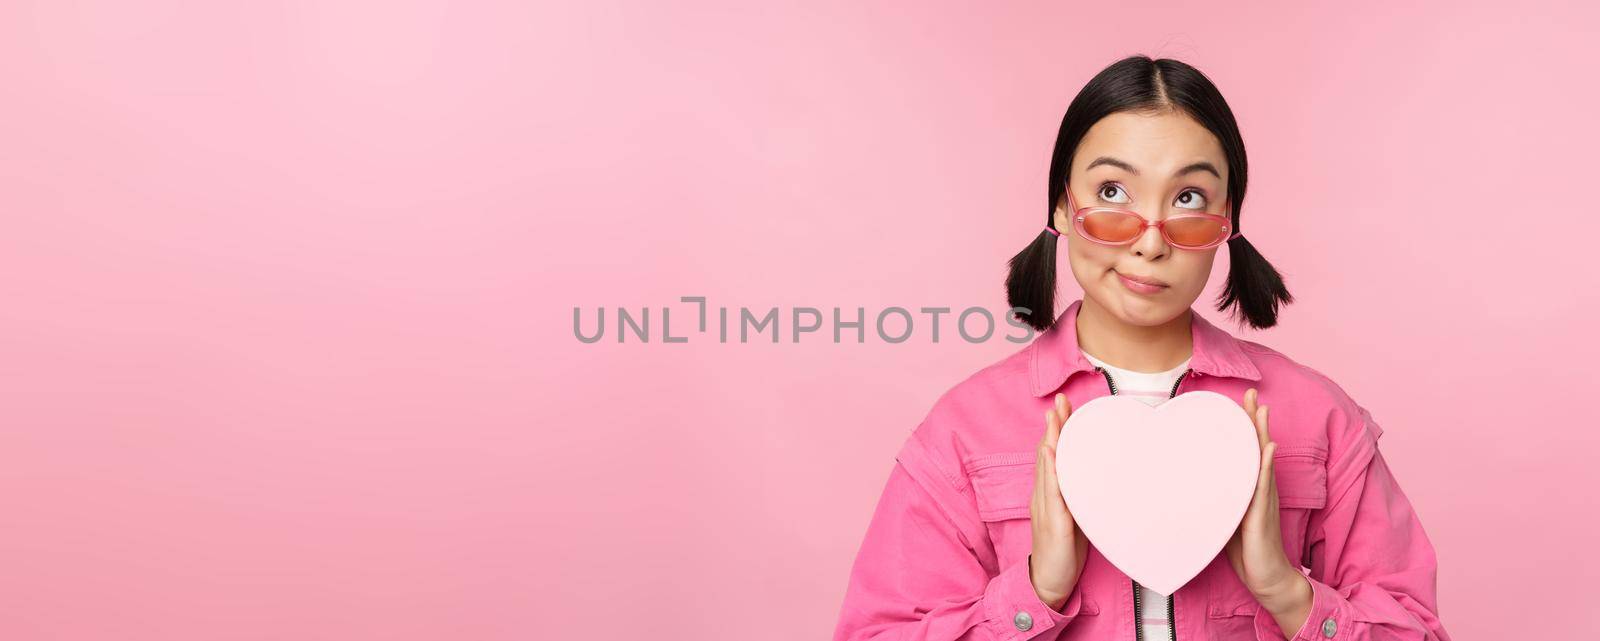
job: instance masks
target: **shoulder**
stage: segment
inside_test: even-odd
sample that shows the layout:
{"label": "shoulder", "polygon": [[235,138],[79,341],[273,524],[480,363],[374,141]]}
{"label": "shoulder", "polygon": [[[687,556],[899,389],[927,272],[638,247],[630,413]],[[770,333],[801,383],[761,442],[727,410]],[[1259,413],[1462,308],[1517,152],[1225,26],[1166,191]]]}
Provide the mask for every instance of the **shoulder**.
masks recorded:
{"label": "shoulder", "polygon": [[908,437],[901,456],[911,449],[929,459],[958,487],[964,486],[965,467],[973,458],[999,453],[1018,454],[1032,451],[1032,446],[1043,434],[1045,401],[1034,397],[1030,391],[1032,350],[1035,343],[1030,343],[954,383],[938,396],[924,417]]}
{"label": "shoulder", "polygon": [[1260,343],[1239,339],[1238,344],[1262,374],[1258,392],[1263,403],[1269,406],[1269,429],[1280,446],[1303,446],[1326,455],[1331,473],[1345,467],[1362,467],[1375,451],[1382,430],[1369,411],[1348,393],[1345,388],[1321,371]]}

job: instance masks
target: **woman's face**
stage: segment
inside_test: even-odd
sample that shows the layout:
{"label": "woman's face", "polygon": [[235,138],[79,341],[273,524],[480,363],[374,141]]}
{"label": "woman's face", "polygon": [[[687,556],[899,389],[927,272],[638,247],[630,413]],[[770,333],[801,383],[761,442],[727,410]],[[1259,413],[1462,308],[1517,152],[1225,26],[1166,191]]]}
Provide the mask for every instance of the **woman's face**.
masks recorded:
{"label": "woman's face", "polygon": [[[1091,127],[1077,148],[1069,171],[1068,186],[1078,208],[1099,206],[1129,209],[1154,222],[1175,214],[1199,211],[1226,216],[1227,163],[1218,139],[1190,116],[1168,110],[1156,114],[1121,112],[1105,117]],[[1108,247],[1080,237],[1073,227],[1064,195],[1055,210],[1055,226],[1066,240],[1071,271],[1087,296],[1126,323],[1145,326],[1160,325],[1182,314],[1204,292],[1218,247],[1197,251],[1173,248],[1155,227],[1148,227],[1132,244]],[[1120,274],[1165,284],[1155,291],[1141,291],[1123,282]]]}

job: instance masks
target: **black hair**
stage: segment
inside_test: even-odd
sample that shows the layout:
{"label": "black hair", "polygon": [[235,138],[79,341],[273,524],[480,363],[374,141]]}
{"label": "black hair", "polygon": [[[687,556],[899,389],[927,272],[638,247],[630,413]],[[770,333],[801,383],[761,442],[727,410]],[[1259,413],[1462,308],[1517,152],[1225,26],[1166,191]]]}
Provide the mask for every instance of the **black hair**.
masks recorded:
{"label": "black hair", "polygon": [[[1232,233],[1237,233],[1247,182],[1247,158],[1238,125],[1228,105],[1214,84],[1196,68],[1176,60],[1136,55],[1112,63],[1089,81],[1069,105],[1061,123],[1049,169],[1047,227],[1054,228],[1054,212],[1063,198],[1074,152],[1091,126],[1106,116],[1120,112],[1158,112],[1172,109],[1192,117],[1219,139],[1227,160]],[[1235,306],[1235,321],[1240,312],[1251,326],[1260,329],[1275,326],[1279,306],[1293,302],[1277,270],[1242,236],[1229,240],[1230,269],[1226,285],[1216,304],[1219,312]],[[1018,319],[1043,332],[1055,324],[1056,235],[1042,230],[1034,241],[1010,260],[1010,271],[1006,281],[1009,306],[1018,310]]]}

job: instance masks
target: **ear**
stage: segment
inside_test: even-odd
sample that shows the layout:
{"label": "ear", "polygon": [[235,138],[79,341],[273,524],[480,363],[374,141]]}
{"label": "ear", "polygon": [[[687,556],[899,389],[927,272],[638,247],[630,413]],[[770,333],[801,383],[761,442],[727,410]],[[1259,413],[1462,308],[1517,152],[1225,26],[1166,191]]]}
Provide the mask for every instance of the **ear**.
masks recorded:
{"label": "ear", "polygon": [[1071,232],[1071,213],[1069,210],[1068,202],[1065,193],[1058,201],[1052,217],[1054,228],[1059,232],[1064,235]]}

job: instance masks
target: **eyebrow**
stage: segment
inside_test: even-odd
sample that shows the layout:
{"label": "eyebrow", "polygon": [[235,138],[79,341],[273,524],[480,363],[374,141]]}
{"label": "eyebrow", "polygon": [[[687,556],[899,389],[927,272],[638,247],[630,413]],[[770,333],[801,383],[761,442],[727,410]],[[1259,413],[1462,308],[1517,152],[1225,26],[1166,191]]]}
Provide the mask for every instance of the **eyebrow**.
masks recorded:
{"label": "eyebrow", "polygon": [[[1094,160],[1086,167],[1085,171],[1101,165],[1108,165],[1117,167],[1137,176],[1141,173],[1128,162],[1112,157],[1102,156]],[[1220,179],[1220,174],[1217,168],[1211,163],[1207,161],[1199,161],[1185,166],[1174,173],[1175,177],[1198,171],[1207,171]]]}

